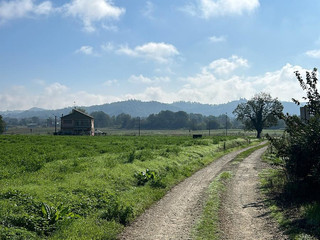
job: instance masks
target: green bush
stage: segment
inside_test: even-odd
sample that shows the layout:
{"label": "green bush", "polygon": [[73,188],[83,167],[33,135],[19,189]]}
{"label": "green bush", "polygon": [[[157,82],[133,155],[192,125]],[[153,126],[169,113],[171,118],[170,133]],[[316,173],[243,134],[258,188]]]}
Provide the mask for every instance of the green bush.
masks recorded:
{"label": "green bush", "polygon": [[[317,69],[314,69],[312,73],[307,72],[306,77],[306,83],[302,78],[298,72],[295,73],[303,90],[306,90],[308,96],[303,99],[308,100],[306,105],[308,110],[310,113],[310,119],[305,121],[296,116],[282,115],[281,118],[286,122],[286,127],[284,135],[280,138],[267,137],[271,140],[272,145],[277,149],[277,154],[284,160],[289,184],[290,183],[296,183],[309,188],[309,192],[306,196],[311,194],[315,197],[320,197],[319,192],[313,191],[310,189],[318,189],[320,186],[320,139],[319,135],[320,131],[320,95],[317,89]],[[294,100],[298,105],[299,101]]]}

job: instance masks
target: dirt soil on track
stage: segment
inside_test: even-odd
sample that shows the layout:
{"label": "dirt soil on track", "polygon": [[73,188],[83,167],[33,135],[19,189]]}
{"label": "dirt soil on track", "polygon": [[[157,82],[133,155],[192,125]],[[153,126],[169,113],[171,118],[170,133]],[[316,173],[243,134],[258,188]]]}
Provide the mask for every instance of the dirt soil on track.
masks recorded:
{"label": "dirt soil on track", "polygon": [[223,198],[221,211],[220,214],[220,226],[222,239],[229,240],[236,240],[240,239],[245,240],[271,240],[288,239],[279,230],[277,225],[272,218],[271,218],[267,208],[266,208],[259,192],[259,179],[258,174],[265,166],[260,160],[263,153],[266,149],[266,147],[256,151],[244,160],[237,166],[235,166],[234,175]]}
{"label": "dirt soil on track", "polygon": [[[136,240],[148,240],[152,239],[159,240],[165,240],[192,239],[191,232],[194,225],[200,216],[206,196],[206,192],[210,184],[213,180],[222,171],[228,168],[230,162],[234,159],[236,155],[248,148],[242,150],[227,154],[196,173],[173,188],[160,200],[139,217],[129,226],[124,231],[119,237],[119,239]],[[241,215],[242,211],[247,209],[251,211],[256,208],[261,208],[257,195],[256,190],[249,191],[249,189],[256,189],[257,175],[257,171],[246,170],[245,164],[251,164],[254,169],[264,149],[257,151],[252,155],[241,163],[235,177],[230,186],[231,193],[227,195],[229,200],[224,204],[225,213],[221,213],[223,231],[227,237],[222,236],[221,239],[285,239],[277,236],[279,238],[273,238],[265,233],[257,233],[265,228],[264,224],[257,221],[259,213]],[[273,224],[271,228],[266,227],[267,230],[274,232]],[[241,174],[245,177],[245,181],[242,181]],[[241,183],[241,189],[236,185]],[[252,194],[253,199],[247,198]],[[250,231],[251,227],[255,231]],[[261,236],[262,238],[256,237]]]}

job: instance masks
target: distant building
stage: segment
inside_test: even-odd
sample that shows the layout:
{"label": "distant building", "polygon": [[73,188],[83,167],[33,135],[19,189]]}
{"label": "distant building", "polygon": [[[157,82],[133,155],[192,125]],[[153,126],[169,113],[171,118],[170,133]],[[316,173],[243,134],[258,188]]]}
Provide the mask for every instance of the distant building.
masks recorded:
{"label": "distant building", "polygon": [[89,135],[94,136],[94,118],[91,116],[76,109],[73,109],[71,114],[66,115],[61,117],[61,129],[60,134],[67,135]]}

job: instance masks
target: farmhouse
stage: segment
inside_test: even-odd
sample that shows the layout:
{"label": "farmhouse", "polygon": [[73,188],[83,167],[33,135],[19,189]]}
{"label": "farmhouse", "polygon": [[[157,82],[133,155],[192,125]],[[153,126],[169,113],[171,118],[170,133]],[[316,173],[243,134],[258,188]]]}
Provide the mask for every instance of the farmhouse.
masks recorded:
{"label": "farmhouse", "polygon": [[60,133],[64,135],[94,135],[94,118],[91,116],[76,109],[73,109],[71,113],[67,115],[61,117],[61,129]]}

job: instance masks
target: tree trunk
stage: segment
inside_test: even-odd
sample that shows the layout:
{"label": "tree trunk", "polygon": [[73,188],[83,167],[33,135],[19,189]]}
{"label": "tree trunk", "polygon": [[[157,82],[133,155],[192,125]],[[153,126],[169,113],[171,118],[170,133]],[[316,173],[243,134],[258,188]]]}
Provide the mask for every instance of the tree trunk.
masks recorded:
{"label": "tree trunk", "polygon": [[261,138],[261,134],[262,130],[257,130],[257,138],[260,139]]}

